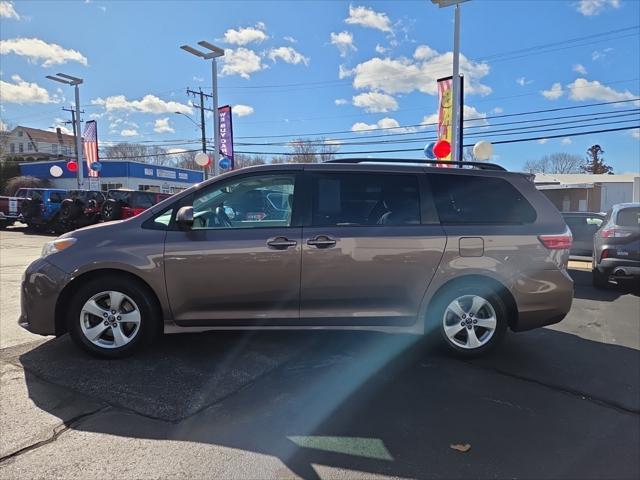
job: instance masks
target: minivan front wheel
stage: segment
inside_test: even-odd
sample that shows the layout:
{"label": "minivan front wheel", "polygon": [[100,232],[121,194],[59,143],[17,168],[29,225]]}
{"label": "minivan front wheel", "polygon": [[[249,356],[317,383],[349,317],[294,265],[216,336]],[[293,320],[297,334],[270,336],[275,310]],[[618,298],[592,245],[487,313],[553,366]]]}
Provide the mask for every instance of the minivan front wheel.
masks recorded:
{"label": "minivan front wheel", "polygon": [[68,318],[68,329],[74,341],[82,348],[93,355],[110,358],[119,358],[127,356],[135,352],[144,344],[151,340],[156,332],[153,306],[145,289],[136,284],[114,279],[97,279],[89,282],[78,290],[72,300]]}
{"label": "minivan front wheel", "polygon": [[492,290],[479,287],[464,287],[462,288],[454,288],[440,297],[437,301],[436,315],[434,319],[438,321],[441,336],[449,350],[461,356],[473,356],[481,354],[493,348],[503,340],[507,327],[507,310],[501,298]]}

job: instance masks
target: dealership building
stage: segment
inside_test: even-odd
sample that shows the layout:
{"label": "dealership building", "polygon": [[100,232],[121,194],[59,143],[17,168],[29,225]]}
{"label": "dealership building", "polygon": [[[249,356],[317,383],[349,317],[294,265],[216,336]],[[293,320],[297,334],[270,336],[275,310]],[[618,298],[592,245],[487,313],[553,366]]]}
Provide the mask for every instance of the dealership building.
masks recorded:
{"label": "dealership building", "polygon": [[[202,171],[155,165],[131,161],[107,161],[101,161],[102,168],[97,179],[92,178],[99,186],[102,191],[119,188],[167,193],[176,193],[183,190],[196,183],[203,181],[204,176]],[[20,163],[21,174],[48,180],[53,188],[69,189],[78,189],[76,172],[69,171],[64,160],[55,161],[39,161],[24,163]],[[53,177],[50,172],[52,166],[59,166],[62,170],[62,175],[58,177]],[[86,162],[82,163],[86,188],[90,186]]]}

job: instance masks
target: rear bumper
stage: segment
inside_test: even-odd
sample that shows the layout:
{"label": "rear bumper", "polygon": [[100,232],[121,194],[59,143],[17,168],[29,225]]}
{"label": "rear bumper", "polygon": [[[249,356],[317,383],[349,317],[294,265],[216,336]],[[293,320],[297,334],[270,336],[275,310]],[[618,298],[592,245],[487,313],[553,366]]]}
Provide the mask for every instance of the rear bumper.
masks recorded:
{"label": "rear bumper", "polygon": [[573,281],[566,270],[537,270],[523,273],[519,275],[512,288],[518,311],[518,318],[510,324],[513,331],[524,331],[560,322],[570,310],[573,298]]}
{"label": "rear bumper", "polygon": [[31,263],[24,274],[21,289],[21,314],[18,324],[32,333],[43,335],[56,335],[55,315],[58,297],[60,293],[69,280],[69,276],[42,258]]}
{"label": "rear bumper", "polygon": [[640,261],[627,259],[613,258],[607,258],[601,260],[594,268],[604,275],[611,275],[618,269],[624,269],[626,276],[640,276]]}

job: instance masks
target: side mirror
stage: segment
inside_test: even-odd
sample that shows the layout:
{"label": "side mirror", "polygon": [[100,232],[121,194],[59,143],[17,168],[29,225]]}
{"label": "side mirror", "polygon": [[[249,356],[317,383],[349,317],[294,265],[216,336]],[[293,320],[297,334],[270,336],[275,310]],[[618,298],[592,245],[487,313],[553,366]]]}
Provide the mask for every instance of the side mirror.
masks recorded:
{"label": "side mirror", "polygon": [[178,211],[176,215],[176,222],[180,229],[190,229],[193,225],[194,220],[193,211],[193,206],[182,206]]}

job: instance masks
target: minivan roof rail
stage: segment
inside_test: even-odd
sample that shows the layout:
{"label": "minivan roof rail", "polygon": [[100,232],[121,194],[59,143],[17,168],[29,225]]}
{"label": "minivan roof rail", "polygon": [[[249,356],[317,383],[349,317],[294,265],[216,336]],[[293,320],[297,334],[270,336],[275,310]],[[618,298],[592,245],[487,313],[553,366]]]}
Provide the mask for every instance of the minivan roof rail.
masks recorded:
{"label": "minivan roof rail", "polygon": [[409,163],[421,165],[425,164],[429,165],[445,165],[470,166],[482,170],[507,171],[505,168],[497,164],[487,162],[465,161],[447,161],[443,160],[415,159],[391,158],[341,158],[329,160],[323,163],[355,164],[362,163]]}

